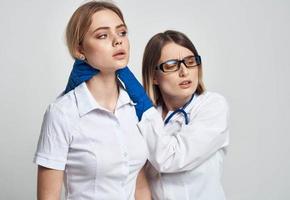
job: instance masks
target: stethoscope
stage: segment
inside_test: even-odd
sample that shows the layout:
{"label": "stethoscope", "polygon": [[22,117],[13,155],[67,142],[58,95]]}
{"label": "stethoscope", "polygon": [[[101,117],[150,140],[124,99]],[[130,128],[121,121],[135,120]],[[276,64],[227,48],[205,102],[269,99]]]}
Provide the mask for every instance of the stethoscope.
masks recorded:
{"label": "stethoscope", "polygon": [[185,111],[184,109],[190,104],[193,99],[195,95],[196,94],[193,94],[190,99],[190,100],[185,103],[184,106],[178,109],[173,112],[165,119],[164,124],[165,125],[167,124],[174,115],[181,112],[183,114],[185,121],[186,126],[189,122],[189,118],[188,115]]}

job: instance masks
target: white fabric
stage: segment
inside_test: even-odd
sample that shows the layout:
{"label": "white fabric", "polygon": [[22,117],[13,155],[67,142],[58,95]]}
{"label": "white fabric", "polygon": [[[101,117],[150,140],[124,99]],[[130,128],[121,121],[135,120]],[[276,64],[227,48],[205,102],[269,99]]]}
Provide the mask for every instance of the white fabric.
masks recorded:
{"label": "white fabric", "polygon": [[[229,116],[228,106],[226,100],[220,95],[216,93],[206,92],[203,94],[195,97],[193,100],[185,109],[190,119],[189,125],[185,125],[183,113],[179,113],[175,115],[165,127],[161,117],[162,107],[157,107],[159,109],[151,108],[144,113],[141,121],[138,126],[147,143],[149,151],[149,160],[152,165],[148,165],[148,171],[153,198],[157,200],[224,200],[225,196],[223,190],[220,180],[222,171],[222,166],[225,149],[229,142],[228,120]],[[169,116],[171,112],[166,115]]]}
{"label": "white fabric", "polygon": [[102,108],[95,100],[89,91],[85,83],[83,83],[72,91],[63,96],[59,97],[54,103],[50,104],[45,114],[38,145],[34,160],[36,164],[49,168],[65,171],[64,182],[66,190],[66,199],[73,200],[123,200],[134,199],[136,180],[139,171],[145,163],[148,156],[148,151],[144,140],[137,127],[138,120],[136,116],[134,107],[127,93],[121,88],[116,108],[114,113]]}

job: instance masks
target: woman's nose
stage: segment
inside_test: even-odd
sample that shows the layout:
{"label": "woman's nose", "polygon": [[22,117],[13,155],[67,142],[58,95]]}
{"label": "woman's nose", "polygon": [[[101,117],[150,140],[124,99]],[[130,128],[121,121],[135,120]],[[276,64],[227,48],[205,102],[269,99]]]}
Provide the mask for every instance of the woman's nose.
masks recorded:
{"label": "woman's nose", "polygon": [[182,77],[187,76],[189,72],[189,70],[185,65],[184,63],[180,63],[179,75]]}
{"label": "woman's nose", "polygon": [[113,46],[121,45],[122,44],[122,40],[121,37],[117,36],[115,36],[113,42]]}

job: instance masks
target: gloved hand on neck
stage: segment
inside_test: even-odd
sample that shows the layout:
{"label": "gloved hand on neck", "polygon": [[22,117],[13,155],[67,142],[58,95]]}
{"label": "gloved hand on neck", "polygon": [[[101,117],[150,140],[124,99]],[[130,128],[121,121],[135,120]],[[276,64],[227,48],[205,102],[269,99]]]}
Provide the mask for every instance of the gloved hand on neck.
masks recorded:
{"label": "gloved hand on neck", "polygon": [[134,103],[136,103],[135,108],[137,116],[139,120],[140,121],[144,112],[153,106],[153,105],[150,99],[147,95],[143,87],[139,82],[134,75],[127,66],[125,67],[116,71],[117,76],[124,84],[126,88],[126,90],[129,96]]}
{"label": "gloved hand on neck", "polygon": [[[134,75],[129,69],[127,66],[125,68],[119,69],[116,72],[116,73],[118,77],[124,84],[126,88],[128,94],[131,99],[135,104],[136,102],[135,108],[137,116],[139,120],[140,121],[144,112],[153,106],[153,105],[150,99],[147,95],[143,87],[139,82]],[[86,81],[91,79],[91,78],[99,73],[99,70],[94,68],[91,66],[85,61],[76,59],[72,70],[66,87],[65,92],[66,93],[72,90],[82,83]]]}
{"label": "gloved hand on neck", "polygon": [[66,94],[67,93],[75,88],[82,83],[90,79],[94,76],[99,73],[99,70],[94,68],[88,64],[85,60],[82,60],[76,59],[73,66],[72,70],[70,74],[68,82],[64,93]]}

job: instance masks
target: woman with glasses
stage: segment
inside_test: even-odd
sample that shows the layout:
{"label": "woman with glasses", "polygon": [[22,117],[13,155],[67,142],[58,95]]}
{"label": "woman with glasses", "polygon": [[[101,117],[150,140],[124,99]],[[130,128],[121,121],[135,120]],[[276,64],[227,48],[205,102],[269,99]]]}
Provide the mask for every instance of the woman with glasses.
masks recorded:
{"label": "woman with glasses", "polygon": [[[144,53],[142,71],[144,87],[148,95],[148,97],[144,90],[127,67],[117,71],[119,77],[123,82],[130,97],[136,103],[135,108],[140,120],[138,126],[147,143],[149,151],[149,159],[150,163],[147,167],[149,181],[153,198],[158,200],[169,199],[175,200],[180,199],[187,200],[191,199],[198,200],[221,200],[225,199],[221,181],[222,167],[224,155],[229,142],[228,120],[229,116],[228,106],[224,97],[216,93],[205,91],[202,79],[202,65],[201,58],[194,46],[187,36],[182,33],[175,31],[166,31],[163,33],[158,33],[151,38],[146,47]],[[148,107],[150,99],[156,107]]]}

